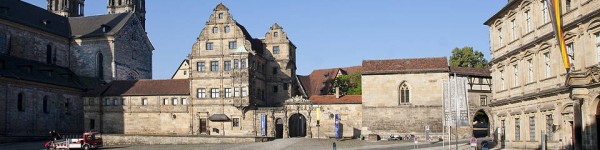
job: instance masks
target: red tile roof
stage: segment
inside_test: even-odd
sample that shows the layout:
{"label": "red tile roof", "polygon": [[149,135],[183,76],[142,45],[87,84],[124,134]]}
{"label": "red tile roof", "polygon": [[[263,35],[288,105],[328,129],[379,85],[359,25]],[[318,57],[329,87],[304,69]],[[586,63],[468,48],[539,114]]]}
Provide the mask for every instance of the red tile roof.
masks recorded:
{"label": "red tile roof", "polygon": [[314,95],[309,98],[313,103],[318,104],[361,104],[362,102],[362,96],[360,95],[350,95],[340,96],[339,99],[336,99],[335,95]]}
{"label": "red tile roof", "polygon": [[455,73],[459,75],[480,76],[483,77],[491,77],[491,73],[490,68],[480,68],[462,67],[450,67],[450,73]]}
{"label": "red tile roof", "polygon": [[335,78],[340,71],[344,74],[352,74],[356,72],[360,72],[362,67],[360,66],[351,66],[353,67],[335,68],[324,69],[314,70],[310,75],[306,76],[298,76],[303,88],[306,92],[306,94],[310,97],[314,95],[323,95],[328,94],[329,90],[331,87],[331,85],[329,81],[335,79]]}
{"label": "red tile roof", "polygon": [[379,60],[364,60],[362,64],[363,74],[379,74],[400,73],[426,72],[433,72],[438,71],[447,72],[449,71],[446,57],[436,57],[434,58],[421,58],[401,59]]}
{"label": "red tile roof", "polygon": [[170,79],[168,80],[115,80],[104,86],[88,93],[88,96],[137,96],[148,95],[146,96],[155,95],[190,95],[189,80],[187,79]]}

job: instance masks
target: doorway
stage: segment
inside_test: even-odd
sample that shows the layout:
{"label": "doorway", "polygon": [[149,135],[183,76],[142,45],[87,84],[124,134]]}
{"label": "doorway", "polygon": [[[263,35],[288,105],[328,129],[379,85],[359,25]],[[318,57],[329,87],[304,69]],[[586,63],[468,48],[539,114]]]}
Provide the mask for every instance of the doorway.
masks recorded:
{"label": "doorway", "polygon": [[306,135],[306,119],[302,114],[296,113],[297,114],[293,114],[289,119],[289,124],[288,122],[289,128],[289,133],[288,133],[290,137],[305,137]]}
{"label": "doorway", "polygon": [[202,118],[201,120],[200,118],[199,129],[199,133],[202,134],[207,134],[207,120],[206,118]]}
{"label": "doorway", "polygon": [[489,135],[489,127],[490,123],[489,122],[489,118],[485,112],[486,111],[480,110],[476,112],[473,118],[473,136],[477,138],[490,136]]}
{"label": "doorway", "polygon": [[276,127],[275,125],[276,130],[275,128],[276,133],[275,137],[278,138],[283,138],[283,127],[284,123],[282,119],[281,118],[277,118],[276,121]]}

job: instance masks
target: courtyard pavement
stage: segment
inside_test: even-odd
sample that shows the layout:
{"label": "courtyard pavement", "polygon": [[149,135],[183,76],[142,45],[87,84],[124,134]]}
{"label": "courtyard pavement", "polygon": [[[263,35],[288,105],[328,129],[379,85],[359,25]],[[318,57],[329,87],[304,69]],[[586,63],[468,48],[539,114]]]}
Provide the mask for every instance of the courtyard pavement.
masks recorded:
{"label": "courtyard pavement", "polygon": [[[295,138],[290,138],[288,139],[279,139],[268,142],[248,143],[226,144],[205,144],[183,145],[120,145],[103,147],[102,149],[121,150],[168,150],[172,149],[183,150],[312,150],[333,149],[333,143],[335,143],[338,150],[361,150],[365,149],[386,150],[408,149],[435,150],[443,150],[441,142],[425,144],[423,143],[418,144],[418,149],[416,143],[405,141],[373,141],[345,140],[339,141],[332,139],[317,139]],[[37,150],[44,149],[43,144],[45,143],[41,141],[39,142],[11,143],[5,144],[0,144],[0,150]],[[472,150],[475,148],[468,146],[466,140],[461,140],[459,143],[459,149],[464,150]]]}

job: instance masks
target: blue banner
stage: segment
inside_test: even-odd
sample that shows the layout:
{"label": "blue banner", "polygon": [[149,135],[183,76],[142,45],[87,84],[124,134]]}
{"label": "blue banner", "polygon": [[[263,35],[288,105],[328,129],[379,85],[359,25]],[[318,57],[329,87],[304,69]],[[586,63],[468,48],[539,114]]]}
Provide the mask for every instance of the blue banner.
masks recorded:
{"label": "blue banner", "polygon": [[334,131],[336,139],[339,139],[340,138],[339,131],[339,122],[340,124],[339,114],[335,114],[335,126]]}
{"label": "blue banner", "polygon": [[261,123],[261,134],[262,136],[266,136],[266,130],[267,126],[266,121],[266,114],[261,114],[260,125]]}

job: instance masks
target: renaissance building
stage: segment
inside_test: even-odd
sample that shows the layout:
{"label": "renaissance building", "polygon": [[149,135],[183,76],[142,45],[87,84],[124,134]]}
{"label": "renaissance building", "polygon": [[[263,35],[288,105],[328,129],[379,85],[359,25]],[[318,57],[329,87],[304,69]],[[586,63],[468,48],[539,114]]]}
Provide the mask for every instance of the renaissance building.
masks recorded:
{"label": "renaissance building", "polygon": [[563,67],[560,48],[554,35],[550,15],[550,5],[544,0],[510,0],[506,5],[483,24],[489,26],[492,74],[493,82],[493,98],[488,105],[492,108],[493,127],[498,135],[501,148],[540,148],[544,146],[550,149],[598,149],[598,143],[600,112],[600,88],[598,87],[600,70],[600,1],[590,0],[569,0],[561,1],[562,22],[568,58],[572,66],[568,72]]}

